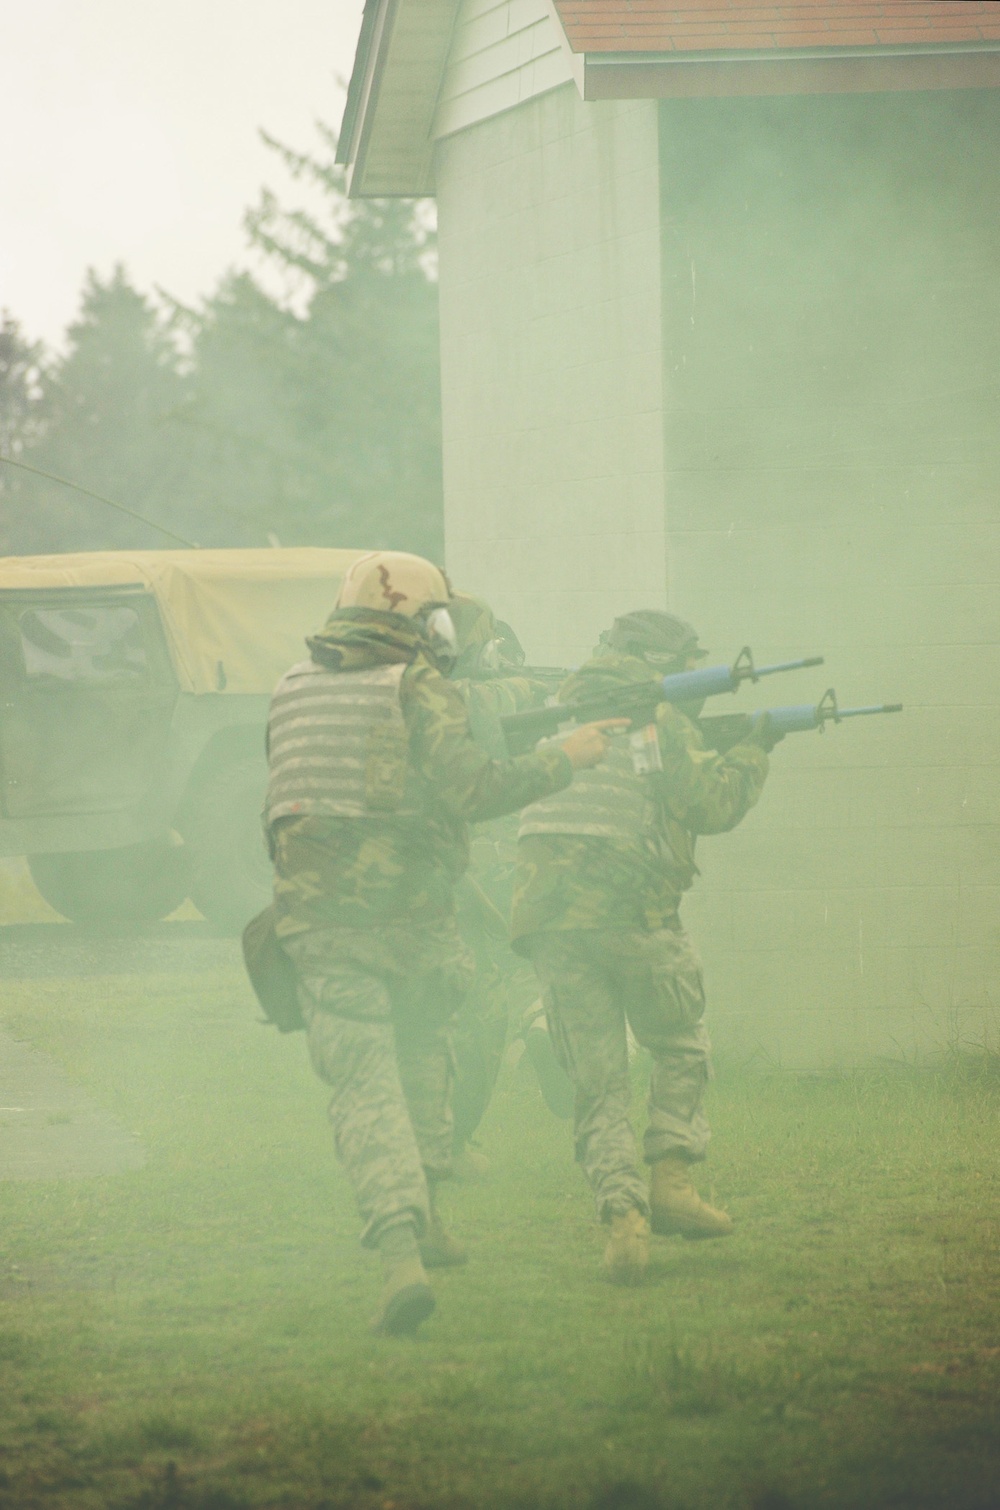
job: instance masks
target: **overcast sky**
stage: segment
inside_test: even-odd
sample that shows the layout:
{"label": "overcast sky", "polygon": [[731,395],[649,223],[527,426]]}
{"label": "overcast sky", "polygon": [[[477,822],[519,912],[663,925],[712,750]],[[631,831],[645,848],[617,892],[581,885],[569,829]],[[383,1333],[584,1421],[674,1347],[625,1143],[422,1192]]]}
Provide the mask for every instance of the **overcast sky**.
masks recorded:
{"label": "overcast sky", "polygon": [[257,134],[260,127],[296,146],[311,146],[316,117],[339,127],[345,81],[351,70],[364,0],[169,0],[2,0],[0,30],[0,304],[18,319],[27,335],[57,343],[75,312],[87,266],[105,275],[120,260],[144,291],[159,284],[187,303],[210,290],[227,266],[247,261],[241,219],[265,181],[279,190],[287,182]]}

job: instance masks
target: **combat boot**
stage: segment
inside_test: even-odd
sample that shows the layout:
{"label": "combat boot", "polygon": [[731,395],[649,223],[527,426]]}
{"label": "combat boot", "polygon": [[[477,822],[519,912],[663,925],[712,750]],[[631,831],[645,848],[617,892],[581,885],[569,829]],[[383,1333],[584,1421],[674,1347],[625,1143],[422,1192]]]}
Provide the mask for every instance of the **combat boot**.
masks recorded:
{"label": "combat boot", "polygon": [[419,1253],[426,1269],[463,1266],[467,1261],[467,1252],[461,1245],[445,1228],[436,1204],[436,1194],[433,1183],[429,1181],[429,1218],[425,1234],[419,1241]]}
{"label": "combat boot", "polygon": [[612,1215],[610,1234],[604,1255],[604,1268],[609,1279],[614,1283],[622,1285],[635,1285],[641,1283],[648,1265],[650,1252],[650,1225],[645,1216],[633,1206],[626,1213]]}
{"label": "combat boot", "polygon": [[691,1178],[689,1161],[674,1153],[661,1159],[652,1165],[650,1191],[652,1231],[659,1235],[680,1235],[689,1240],[704,1240],[725,1237],[733,1232],[733,1223],[728,1214],[703,1201],[695,1188]]}
{"label": "combat boot", "polygon": [[419,1256],[415,1254],[386,1265],[380,1310],[370,1327],[373,1335],[390,1336],[414,1335],[421,1323],[429,1317],[435,1308],[435,1299]]}

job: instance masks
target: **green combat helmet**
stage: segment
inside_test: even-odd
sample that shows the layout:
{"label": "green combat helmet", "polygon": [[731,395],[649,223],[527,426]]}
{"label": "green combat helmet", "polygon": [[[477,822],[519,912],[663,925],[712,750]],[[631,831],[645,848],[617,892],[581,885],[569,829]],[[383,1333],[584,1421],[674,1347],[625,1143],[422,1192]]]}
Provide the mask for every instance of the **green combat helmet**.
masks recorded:
{"label": "green combat helmet", "polygon": [[646,609],[631,612],[616,618],[610,630],[604,631],[600,637],[600,645],[609,651],[637,655],[659,669],[706,658],[707,651],[700,646],[697,632],[690,623],[665,611]]}

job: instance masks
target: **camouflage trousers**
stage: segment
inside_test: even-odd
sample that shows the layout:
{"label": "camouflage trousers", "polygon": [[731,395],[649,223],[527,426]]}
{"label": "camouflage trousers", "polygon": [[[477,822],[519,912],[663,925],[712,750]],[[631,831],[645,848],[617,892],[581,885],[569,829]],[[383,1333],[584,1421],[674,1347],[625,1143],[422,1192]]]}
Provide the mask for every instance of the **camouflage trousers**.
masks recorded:
{"label": "camouflage trousers", "polygon": [[519,1024],[526,1011],[537,999],[537,986],[532,972],[522,959],[507,951],[508,958],[482,960],[477,953],[475,982],[460,1009],[452,1028],[456,1075],[454,1095],[454,1143],[456,1154],[473,1138],[488,1108],[502,1067],[510,1023]]}
{"label": "camouflage trousers", "polygon": [[537,994],[531,967],[511,950],[505,914],[509,912],[509,895],[504,895],[503,881],[497,884],[498,863],[491,869],[482,864],[482,852],[492,853],[496,842],[487,838],[499,825],[489,823],[486,835],[474,840],[473,850],[492,885],[493,896],[476,877],[466,876],[456,889],[456,920],[461,935],[475,962],[475,978],[452,1026],[456,1071],[454,1098],[454,1146],[458,1153],[474,1135],[489,1105],[503,1061],[511,1017]]}
{"label": "camouflage trousers", "polygon": [[362,1243],[375,1247],[384,1228],[411,1214],[422,1234],[429,1216],[428,1180],[438,1181],[450,1173],[452,1149],[451,1095],[453,1075],[449,1025],[472,979],[472,964],[451,918],[434,925],[391,924],[367,931],[329,926],[282,940],[294,965],[312,1065],[332,1092],[328,1108],[337,1155],[354,1190],[362,1220]]}
{"label": "camouflage trousers", "polygon": [[601,1220],[635,1207],[648,1215],[648,1192],[640,1172],[637,1145],[630,1119],[631,1096],[626,1025],[653,1059],[644,1158],[650,1164],[673,1152],[693,1161],[705,1158],[710,1132],[701,1108],[710,1066],[710,1044],[703,1020],[705,1002],[701,968],[690,941],[682,931],[583,930],[535,934],[529,948],[541,984],[548,1026],[556,1055],[575,1086],[575,1155],[589,1181]]}
{"label": "camouflage trousers", "polygon": [[480,958],[477,950],[475,980],[457,1015],[452,1028],[452,1038],[456,1076],[454,1091],[454,1149],[457,1154],[472,1138],[487,1109],[501,1068],[507,1037],[509,1007],[507,983],[495,961]]}

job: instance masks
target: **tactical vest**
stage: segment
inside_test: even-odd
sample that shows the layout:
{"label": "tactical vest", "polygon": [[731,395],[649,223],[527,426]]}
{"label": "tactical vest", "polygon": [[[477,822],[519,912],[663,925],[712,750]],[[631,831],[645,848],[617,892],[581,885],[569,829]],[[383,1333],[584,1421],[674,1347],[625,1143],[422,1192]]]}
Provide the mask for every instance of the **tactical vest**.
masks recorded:
{"label": "tactical vest", "polygon": [[292,667],[281,679],[272,698],[268,720],[269,784],[265,808],[266,824],[291,815],[354,818],[392,814],[399,818],[414,818],[425,811],[421,781],[408,761],[408,734],[400,703],[400,682],[406,666],[401,663],[345,672],[333,671],[307,660]]}
{"label": "tactical vest", "polygon": [[661,842],[665,837],[660,809],[648,776],[636,775],[627,736],[618,735],[611,739],[607,756],[598,765],[574,772],[573,782],[558,793],[531,804],[523,811],[518,838],[538,834],[569,834],[595,837],[633,843],[643,840]]}

